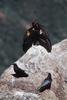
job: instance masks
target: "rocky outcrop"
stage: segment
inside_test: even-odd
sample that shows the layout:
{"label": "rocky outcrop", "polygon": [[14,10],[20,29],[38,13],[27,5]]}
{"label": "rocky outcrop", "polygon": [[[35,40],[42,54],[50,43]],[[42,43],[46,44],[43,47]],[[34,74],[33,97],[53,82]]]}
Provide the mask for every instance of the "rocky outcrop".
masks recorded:
{"label": "rocky outcrop", "polygon": [[[20,68],[26,71],[29,75],[29,77],[25,78],[17,78],[19,79],[12,77],[14,76],[10,75],[14,73],[13,66],[12,64],[8,69],[7,68],[1,76],[0,81],[0,99],[3,100],[67,100],[67,39],[66,39],[64,40],[59,43],[55,44],[52,48],[52,49],[51,53],[49,53],[41,46],[33,46],[19,59],[15,62],[18,66]],[[45,90],[44,92],[40,93],[37,91],[37,89],[41,84],[43,80],[47,77],[48,72],[50,72],[52,76],[52,80],[53,80],[51,85],[51,89],[49,90]]]}

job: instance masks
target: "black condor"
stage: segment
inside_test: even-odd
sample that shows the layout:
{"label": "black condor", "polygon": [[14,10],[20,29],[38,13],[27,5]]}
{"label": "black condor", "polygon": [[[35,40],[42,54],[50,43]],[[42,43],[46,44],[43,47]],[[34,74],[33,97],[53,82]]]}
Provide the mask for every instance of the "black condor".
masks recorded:
{"label": "black condor", "polygon": [[23,51],[26,52],[32,45],[32,44],[36,45],[37,43],[42,46],[49,52],[51,52],[52,46],[51,42],[49,38],[48,34],[43,27],[43,26],[36,22],[32,22],[32,26],[28,29],[24,35],[23,42]]}

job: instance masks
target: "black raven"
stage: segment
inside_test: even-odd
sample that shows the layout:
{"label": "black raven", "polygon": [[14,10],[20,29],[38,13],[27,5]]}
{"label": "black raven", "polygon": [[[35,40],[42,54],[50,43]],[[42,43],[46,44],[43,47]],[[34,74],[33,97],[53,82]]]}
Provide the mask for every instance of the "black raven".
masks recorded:
{"label": "black raven", "polygon": [[33,22],[31,28],[29,28],[26,32],[26,34],[24,34],[23,43],[23,51],[26,52],[32,45],[32,44],[36,45],[37,43],[38,41],[39,43],[39,44],[43,46],[45,48],[47,48],[45,49],[49,52],[51,52],[52,46],[51,42],[49,38],[48,34],[43,27],[43,26],[36,22]]}
{"label": "black raven", "polygon": [[15,74],[12,74],[13,76],[17,78],[24,77],[28,77],[28,74],[23,70],[18,67],[17,64],[14,63],[13,66]]}
{"label": "black raven", "polygon": [[38,88],[37,91],[42,92],[46,90],[46,89],[50,89],[51,88],[52,78],[50,73],[49,72],[47,77]]}

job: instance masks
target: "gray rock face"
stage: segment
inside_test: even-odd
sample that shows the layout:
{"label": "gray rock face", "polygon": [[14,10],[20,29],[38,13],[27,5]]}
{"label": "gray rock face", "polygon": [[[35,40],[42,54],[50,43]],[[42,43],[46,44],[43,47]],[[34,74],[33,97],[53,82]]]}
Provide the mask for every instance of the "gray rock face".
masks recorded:
{"label": "gray rock face", "polygon": [[[21,100],[67,100],[67,39],[64,40],[60,42],[61,43],[55,44],[52,48],[52,49],[51,53],[49,53],[41,46],[33,46],[19,59],[15,62],[18,66],[20,68],[26,71],[29,75],[29,77],[25,78],[20,78],[18,79],[13,77],[11,74],[14,74],[13,65],[11,65],[8,69],[7,68],[1,76],[0,81],[0,99],[3,100],[18,100],[16,99]],[[37,89],[41,84],[43,80],[47,77],[48,72],[51,73],[52,77],[52,81],[53,80],[51,85],[51,89],[49,90],[45,90],[44,92],[40,93],[37,91]]]}

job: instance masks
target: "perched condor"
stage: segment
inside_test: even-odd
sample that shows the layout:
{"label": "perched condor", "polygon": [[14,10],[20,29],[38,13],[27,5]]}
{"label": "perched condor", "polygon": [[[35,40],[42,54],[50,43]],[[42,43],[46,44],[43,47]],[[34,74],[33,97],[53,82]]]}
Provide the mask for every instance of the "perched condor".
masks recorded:
{"label": "perched condor", "polygon": [[51,52],[52,47],[51,42],[49,38],[48,34],[43,27],[43,26],[36,22],[32,22],[32,24],[31,28],[28,29],[25,34],[23,40],[23,51],[25,52],[33,45],[31,44],[37,45],[35,44],[40,43],[38,44],[42,46],[49,52]]}

